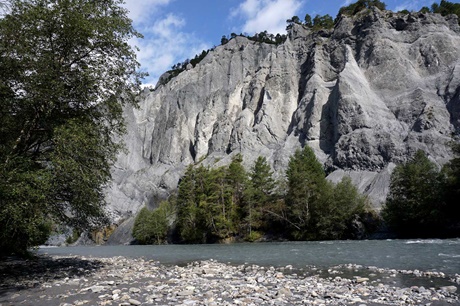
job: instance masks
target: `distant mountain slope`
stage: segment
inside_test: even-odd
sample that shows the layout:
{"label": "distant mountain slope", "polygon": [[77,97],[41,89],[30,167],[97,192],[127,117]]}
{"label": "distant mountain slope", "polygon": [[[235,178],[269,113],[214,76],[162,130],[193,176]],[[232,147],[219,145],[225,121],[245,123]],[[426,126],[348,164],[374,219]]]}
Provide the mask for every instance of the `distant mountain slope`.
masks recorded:
{"label": "distant mountain slope", "polygon": [[282,174],[292,153],[303,145],[310,145],[329,171],[331,180],[338,180],[345,174],[349,175],[362,192],[369,194],[377,209],[384,200],[388,189],[390,174],[395,165],[406,160],[418,149],[426,151],[432,160],[441,165],[452,157],[447,144],[453,133],[460,131],[460,30],[457,17],[427,13],[399,14],[372,8],[353,17],[341,17],[334,29],[315,32],[296,24],[289,31],[287,41],[280,45],[258,43],[242,37],[237,37],[211,51],[198,65],[183,72],[152,92],[147,90],[142,94],[139,109],[127,109],[128,133],[125,139],[129,153],[121,155],[113,172],[113,186],[107,190],[107,199],[112,210],[118,215],[137,211],[143,205],[156,206],[159,199],[167,196],[177,185],[179,178],[188,164],[200,161],[208,165],[222,165],[229,162],[233,154],[242,153],[248,166],[260,155],[266,156],[278,173]]}

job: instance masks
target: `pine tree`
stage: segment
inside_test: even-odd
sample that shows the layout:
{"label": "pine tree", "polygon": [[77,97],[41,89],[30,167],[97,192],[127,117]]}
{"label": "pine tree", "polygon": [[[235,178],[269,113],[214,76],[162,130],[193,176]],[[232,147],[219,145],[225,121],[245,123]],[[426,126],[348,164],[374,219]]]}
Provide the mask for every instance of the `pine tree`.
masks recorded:
{"label": "pine tree", "polygon": [[196,172],[192,165],[188,166],[184,175],[181,179],[179,183],[177,201],[178,219],[177,223],[178,223],[177,229],[182,240],[189,242],[200,242],[201,239],[200,234],[200,220],[198,202],[199,195],[197,195]]}
{"label": "pine tree", "polygon": [[454,143],[452,146],[453,152],[455,157],[448,163],[443,167],[442,172],[444,179],[443,193],[446,204],[446,206],[444,209],[444,216],[446,216],[446,221],[445,223],[447,232],[453,232],[449,235],[458,235],[460,232],[460,162],[460,144]]}
{"label": "pine tree", "polygon": [[209,183],[208,204],[205,213],[207,217],[206,223],[213,237],[209,238],[222,239],[227,238],[235,232],[235,230],[232,215],[234,207],[232,203],[233,199],[233,192],[227,181],[227,175],[225,167],[221,167],[219,168],[210,170],[209,178],[208,185]]}
{"label": "pine tree", "polygon": [[304,20],[305,25],[310,28],[314,27],[313,26],[313,23],[312,18],[309,14],[306,14]]}
{"label": "pine tree", "polygon": [[357,189],[352,183],[351,179],[346,175],[338,184],[334,185],[329,183],[326,187],[321,198],[321,205],[319,205],[312,218],[315,220],[315,239],[327,240],[347,239],[354,236],[353,222],[358,220],[369,210],[369,206],[367,197],[359,193]]}
{"label": "pine tree", "polygon": [[341,7],[338,14],[339,15],[343,14],[351,16],[355,15],[364,9],[367,9],[372,7],[376,7],[381,10],[385,10],[387,5],[383,2],[378,0],[358,0],[358,1],[347,6]]}
{"label": "pine tree", "polygon": [[[268,212],[267,211],[271,209],[270,206],[275,199],[275,193],[276,183],[273,177],[273,172],[265,157],[259,156],[251,169],[249,176],[250,176],[250,181],[246,190],[244,214],[249,240],[253,240],[257,238],[257,231],[264,229],[264,222],[266,221]],[[252,233],[256,230],[256,234]]]}
{"label": "pine tree", "polygon": [[134,238],[141,244],[150,244],[151,242],[151,234],[149,228],[149,221],[151,213],[146,207],[143,207],[139,212],[136,217],[133,227],[132,233]]}
{"label": "pine tree", "polygon": [[229,186],[231,197],[230,210],[229,215],[234,228],[236,229],[238,223],[240,222],[239,217],[239,213],[243,206],[245,189],[248,184],[248,175],[243,165],[243,158],[241,154],[236,154],[233,158],[227,169],[226,181]]}
{"label": "pine tree", "polygon": [[322,165],[318,162],[312,149],[307,146],[302,150],[297,150],[290,159],[286,173],[287,179],[287,183],[286,208],[288,212],[288,222],[292,237],[295,239],[305,239],[314,228],[311,220],[313,213],[318,207],[323,192],[327,187],[328,183],[325,178],[325,173]]}
{"label": "pine tree", "polygon": [[442,214],[444,204],[442,192],[443,179],[434,163],[430,161],[424,152],[419,150],[409,162],[397,166],[391,176],[390,189],[385,206],[382,212],[383,217],[387,223],[403,236],[424,235],[428,235],[430,231],[434,233],[442,224],[444,217]]}
{"label": "pine tree", "polygon": [[325,29],[329,29],[333,28],[334,24],[333,18],[329,15],[327,14],[323,16],[317,15],[316,15],[313,20],[313,28],[314,30]]}

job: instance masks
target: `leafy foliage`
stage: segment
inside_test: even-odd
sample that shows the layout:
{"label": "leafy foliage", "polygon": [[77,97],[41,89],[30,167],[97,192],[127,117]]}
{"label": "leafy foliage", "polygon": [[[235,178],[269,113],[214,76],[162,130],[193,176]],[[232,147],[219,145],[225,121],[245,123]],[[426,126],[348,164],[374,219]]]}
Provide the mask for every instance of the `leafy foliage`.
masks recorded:
{"label": "leafy foliage", "polygon": [[436,13],[438,13],[444,16],[451,14],[455,14],[460,17],[460,3],[454,3],[449,1],[443,0],[441,0],[439,4],[437,3],[433,3],[431,7],[431,12]]}
{"label": "leafy foliage", "polygon": [[404,9],[398,12],[398,13],[406,15],[410,14],[410,11],[406,9]]}
{"label": "leafy foliage", "polygon": [[368,212],[369,208],[367,197],[360,194],[349,178],[345,177],[336,186],[326,180],[325,173],[322,166],[317,160],[312,149],[306,146],[302,151],[298,150],[291,158],[286,173],[288,181],[288,189],[286,197],[287,222],[290,229],[290,235],[293,239],[300,240],[339,239],[349,238],[353,236],[353,222],[358,220]]}
{"label": "leafy foliage", "polygon": [[279,34],[279,33],[275,35],[270,33],[267,33],[267,31],[262,31],[264,32],[257,33],[253,36],[246,36],[248,39],[256,42],[263,43],[278,45],[282,44],[286,41],[287,37],[285,34]]}
{"label": "leafy foliage", "polygon": [[[335,23],[338,19],[334,20],[331,16],[327,14],[322,16],[317,14],[313,19],[310,14],[306,14],[303,23],[298,16],[293,16],[292,18],[285,20],[288,24],[286,29],[288,30],[292,28],[294,24],[299,24],[311,29],[317,31],[324,29],[330,29],[334,27]],[[358,1],[347,6],[341,7],[339,11],[338,16],[343,15],[353,16],[365,9],[368,9],[372,7],[376,7],[382,10],[386,10],[386,4],[378,0],[358,0]]]}
{"label": "leafy foliage", "polygon": [[451,227],[455,234],[456,230],[458,235],[460,232],[460,201],[459,203],[460,195],[460,144],[456,143],[452,143],[452,147],[455,157],[448,163],[443,167],[442,172],[445,178],[444,185],[444,194],[446,205],[446,211],[445,216],[447,217],[445,224],[448,228]]}
{"label": "leafy foliage", "polygon": [[[177,204],[178,208],[178,229],[181,238],[187,241],[194,242],[199,242],[205,239],[204,230],[205,232],[204,220],[203,215],[199,214],[200,201],[199,198],[198,189],[202,180],[200,175],[205,174],[202,168],[197,171],[190,165],[181,180],[179,184],[178,200]],[[201,194],[205,191],[201,188]]]}
{"label": "leafy foliage", "polygon": [[304,18],[304,23],[307,27],[311,28],[313,27],[313,23],[312,18],[309,14],[306,14]]}
{"label": "leafy foliage", "polygon": [[383,2],[378,0],[358,0],[358,1],[347,6],[340,8],[338,15],[344,15],[353,16],[365,9],[368,9],[372,7],[376,7],[381,10],[385,10],[387,5]]}
{"label": "leafy foliage", "polygon": [[27,248],[42,242],[47,232],[46,224],[50,222],[64,223],[81,228],[87,228],[105,221],[102,189],[110,177],[110,168],[120,147],[114,140],[113,136],[124,132],[122,109],[125,104],[134,102],[134,96],[139,88],[141,75],[136,72],[139,66],[134,52],[127,42],[130,38],[141,35],[132,28],[126,9],[121,8],[122,1],[116,0],[101,1],[73,0],[54,1],[44,0],[21,1],[13,0],[9,12],[0,21],[0,99],[2,106],[0,117],[0,177],[0,249],[4,252],[25,253]]}
{"label": "leafy foliage", "polygon": [[[253,220],[246,220],[248,206],[246,205],[247,189],[249,184],[248,175],[242,164],[242,155],[236,154],[229,166],[212,169],[206,168],[202,165],[197,167],[189,166],[180,181],[179,186],[176,205],[177,209],[177,220],[175,224],[170,224],[169,228],[175,228],[180,241],[191,243],[207,243],[238,236],[255,237],[256,233],[247,233],[247,223]],[[151,222],[150,218],[144,217],[145,212],[140,212],[138,219],[139,224],[136,228],[138,240],[147,241],[152,240],[151,226],[143,223]]]}
{"label": "leafy foliage", "polygon": [[208,169],[201,166],[197,168],[189,166],[179,185],[177,205],[178,209],[178,226],[179,235],[183,241],[198,243],[210,242],[234,236],[237,232],[239,209],[242,205],[245,182],[247,175],[244,169],[241,165],[242,157],[237,155],[233,160],[229,167],[223,167],[215,169]]}
{"label": "leafy foliage", "polygon": [[325,190],[321,204],[317,211],[314,212],[314,219],[316,220],[315,239],[339,239],[352,238],[362,233],[356,233],[355,224],[358,222],[362,223],[365,227],[369,225],[363,219],[369,212],[369,203],[367,197],[359,193],[349,177],[345,176],[339,183],[334,186],[329,185]]}
{"label": "leafy foliage", "polygon": [[133,228],[133,237],[141,244],[161,244],[167,241],[169,229],[174,220],[174,217],[176,213],[174,199],[169,199],[171,200],[161,202],[158,208],[152,211],[148,210],[145,206],[141,209],[136,218]]}
{"label": "leafy foliage", "polygon": [[273,176],[273,172],[265,157],[259,156],[252,168],[249,174],[250,180],[245,195],[245,211],[244,218],[249,240],[254,240],[255,238],[253,232],[256,231],[267,231],[270,229],[269,222],[269,217],[266,213],[271,210],[272,203],[276,200],[276,182]]}
{"label": "leafy foliage", "polygon": [[322,194],[327,187],[327,183],[324,170],[321,164],[317,160],[313,150],[306,145],[303,150],[297,150],[290,159],[286,173],[288,190],[286,197],[286,204],[288,212],[288,218],[293,238],[298,240],[307,238],[307,234],[312,228],[313,224],[312,217],[312,213],[316,211],[320,204]]}
{"label": "leafy foliage", "polygon": [[313,20],[313,30],[328,29],[330,29],[334,27],[334,23],[333,19],[330,15],[327,14],[322,16],[318,15],[317,14]]}
{"label": "leafy foliage", "polygon": [[423,236],[434,234],[443,227],[446,219],[446,212],[443,191],[444,179],[434,163],[429,160],[424,152],[419,150],[410,161],[395,168],[391,178],[390,191],[384,208],[382,214],[386,222],[398,232],[401,236]]}
{"label": "leafy foliage", "polygon": [[[458,16],[460,18],[460,3],[453,3],[445,0],[441,0],[439,4],[437,3],[433,3],[431,7],[431,12],[441,14],[442,16],[446,16],[450,14],[454,14]],[[421,9],[426,11],[426,7]],[[460,19],[459,21],[460,24]]]}
{"label": "leafy foliage", "polygon": [[334,27],[334,22],[333,18],[329,15],[327,14],[322,16],[320,15],[316,15],[312,20],[312,17],[308,14],[306,14],[304,19],[304,23],[302,23],[302,22],[298,16],[293,16],[292,18],[285,20],[288,24],[286,28],[286,30],[288,30],[292,28],[294,24],[304,25],[305,26],[315,31],[317,31],[323,29],[330,29]]}
{"label": "leafy foliage", "polygon": [[[310,148],[306,147],[302,150],[298,150],[291,158],[286,173],[287,179],[286,186],[274,179],[272,170],[265,157],[259,157],[248,173],[243,166],[243,157],[239,154],[235,155],[228,166],[211,169],[201,165],[196,167],[189,165],[179,184],[176,207],[177,211],[176,223],[168,225],[170,229],[175,228],[180,241],[190,243],[206,243],[232,239],[241,239],[252,241],[259,239],[266,235],[277,237],[293,238],[298,240],[339,239],[358,237],[355,226],[359,222],[365,229],[367,225],[362,219],[369,215],[368,202],[367,198],[359,193],[348,177],[335,185],[326,180],[323,168]],[[154,241],[152,227],[144,222],[152,222],[146,211],[142,211],[138,217],[135,236],[140,242]]]}

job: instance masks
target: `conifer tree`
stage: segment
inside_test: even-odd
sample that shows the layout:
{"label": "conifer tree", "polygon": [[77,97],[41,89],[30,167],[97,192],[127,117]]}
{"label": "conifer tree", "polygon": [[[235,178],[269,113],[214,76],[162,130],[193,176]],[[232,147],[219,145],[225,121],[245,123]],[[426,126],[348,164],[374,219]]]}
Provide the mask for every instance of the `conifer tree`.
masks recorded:
{"label": "conifer tree", "polygon": [[306,14],[304,19],[304,23],[307,27],[311,28],[313,27],[313,23],[312,18],[309,14]]}
{"label": "conifer tree", "polygon": [[343,14],[351,16],[355,15],[364,9],[367,9],[372,7],[376,7],[381,10],[385,10],[387,5],[383,2],[378,0],[358,0],[357,2],[349,4],[348,6],[341,7],[338,14],[339,15]]}
{"label": "conifer tree", "polygon": [[397,166],[391,176],[390,189],[385,206],[382,212],[383,217],[387,223],[403,236],[422,235],[427,235],[430,230],[433,233],[442,225],[444,205],[442,191],[443,180],[435,164],[431,162],[423,151],[419,150],[415,154],[411,160],[404,164]]}
{"label": "conifer tree", "polygon": [[314,239],[326,240],[333,239],[347,239],[353,236],[353,222],[358,221],[368,210],[368,200],[366,196],[362,195],[352,183],[351,179],[346,175],[340,182],[335,185],[329,183],[324,189],[320,204],[312,217],[315,221]]}
{"label": "conifer tree", "polygon": [[192,165],[189,165],[184,175],[179,183],[177,200],[178,218],[178,224],[177,229],[181,238],[185,241],[194,242],[199,242],[202,238],[200,234],[200,216],[198,204],[199,195],[197,195],[196,172]]}
{"label": "conifer tree", "polygon": [[250,174],[249,172],[250,181],[246,190],[244,214],[248,229],[249,239],[255,238],[256,235],[253,235],[253,230],[257,231],[263,229],[264,225],[264,219],[266,219],[267,210],[269,210],[272,201],[274,201],[276,184],[275,180],[273,178],[273,172],[265,157],[259,156],[251,169]]}
{"label": "conifer tree", "polygon": [[286,207],[288,214],[288,222],[291,229],[291,234],[294,239],[304,239],[308,236],[308,232],[315,230],[311,220],[313,213],[319,207],[322,194],[328,183],[325,178],[325,173],[323,167],[318,161],[312,149],[306,146],[301,150],[297,150],[290,159],[286,173],[287,179],[287,184]]}
{"label": "conifer tree", "polygon": [[228,167],[227,171],[226,180],[229,186],[231,194],[230,212],[229,213],[233,223],[239,222],[238,214],[240,210],[243,205],[245,189],[248,184],[248,175],[243,165],[243,156],[239,153],[233,157],[231,162]]}
{"label": "conifer tree", "polygon": [[329,29],[333,28],[334,24],[333,18],[329,15],[327,14],[323,16],[317,15],[316,15],[313,20],[313,28],[314,30],[325,29]]}
{"label": "conifer tree", "polygon": [[460,144],[455,142],[452,146],[454,157],[452,160],[443,167],[442,172],[444,179],[443,194],[446,204],[444,216],[446,216],[446,221],[445,223],[447,232],[453,232],[449,235],[459,235],[460,233],[460,161]]}

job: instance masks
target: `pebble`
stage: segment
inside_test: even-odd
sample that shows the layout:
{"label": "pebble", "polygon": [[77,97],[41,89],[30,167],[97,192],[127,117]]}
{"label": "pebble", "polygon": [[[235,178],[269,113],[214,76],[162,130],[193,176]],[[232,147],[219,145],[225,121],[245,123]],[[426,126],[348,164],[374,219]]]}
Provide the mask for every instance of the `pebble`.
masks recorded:
{"label": "pebble", "polygon": [[129,289],[129,292],[132,293],[139,293],[141,290],[138,288],[133,287]]}
{"label": "pebble", "polygon": [[278,291],[277,295],[280,296],[291,297],[293,295],[290,289],[288,288],[282,288],[279,290]]}
{"label": "pebble", "polygon": [[455,293],[457,291],[457,287],[455,286],[444,286],[440,288],[440,290],[446,292],[451,293]]}
{"label": "pebble", "polygon": [[369,278],[361,277],[355,277],[356,284],[357,283],[361,283],[369,281]]}
{"label": "pebble", "polygon": [[[456,285],[438,288],[425,288],[421,286],[412,286],[402,289],[395,284],[383,284],[379,281],[370,281],[380,275],[403,274],[410,274],[416,277],[446,277],[438,272],[426,272],[415,270],[391,270],[374,267],[364,267],[357,265],[343,265],[328,269],[332,277],[321,278],[319,269],[310,269],[318,275],[308,275],[296,270],[290,265],[280,268],[251,265],[230,265],[211,260],[191,263],[186,266],[165,266],[150,260],[119,257],[93,259],[85,258],[90,267],[83,267],[79,274],[66,273],[65,277],[50,274],[48,278],[27,280],[28,284],[32,282],[41,289],[39,294],[51,305],[114,305],[118,306],[145,305],[285,305],[356,305],[360,306],[373,305],[427,305],[440,301],[455,305],[460,303]],[[16,304],[27,304],[26,300],[21,302],[33,287],[24,286],[22,290],[8,296],[5,301],[0,297],[0,306],[14,297]],[[369,277],[355,276],[345,276],[343,267],[353,273],[360,274],[364,268],[370,270]],[[452,277],[452,283],[456,284],[458,274]],[[63,257],[53,256],[53,260],[62,260]],[[10,284],[16,284],[13,278]],[[84,259],[77,256],[78,261]]]}
{"label": "pebble", "polygon": [[177,295],[180,296],[188,296],[193,294],[193,291],[189,290],[183,290],[185,291],[178,292]]}
{"label": "pebble", "polygon": [[105,287],[96,285],[85,289],[83,289],[83,291],[87,291],[89,290],[93,292],[94,293],[99,293],[105,290]]}
{"label": "pebble", "polygon": [[129,299],[129,301],[127,301],[131,304],[129,305],[139,305],[143,304],[139,301],[134,299]]}

